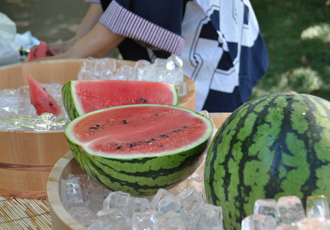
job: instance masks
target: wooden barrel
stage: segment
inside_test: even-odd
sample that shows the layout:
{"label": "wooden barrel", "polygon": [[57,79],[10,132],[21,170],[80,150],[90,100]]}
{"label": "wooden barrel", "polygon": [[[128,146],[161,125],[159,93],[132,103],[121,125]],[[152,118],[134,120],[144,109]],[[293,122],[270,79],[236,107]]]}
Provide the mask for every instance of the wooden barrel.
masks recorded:
{"label": "wooden barrel", "polygon": [[[46,186],[49,174],[55,164],[63,155],[69,151],[69,148],[63,131],[38,132],[32,131],[16,131],[0,130],[0,141],[2,151],[0,155],[0,196],[11,196],[25,198],[43,198],[47,197],[46,190]],[[0,89],[11,88],[18,88],[19,86],[28,85],[27,78],[27,74],[31,74],[39,83],[48,83],[55,82],[63,85],[71,80],[77,80],[77,76],[82,64],[85,59],[73,59],[67,60],[40,61],[15,65],[4,67],[0,67]],[[193,81],[185,77],[189,90],[187,95],[179,98],[179,105],[186,108],[195,109],[196,97],[196,87]],[[129,61],[117,60],[117,69],[124,64],[132,66],[136,63]]]}

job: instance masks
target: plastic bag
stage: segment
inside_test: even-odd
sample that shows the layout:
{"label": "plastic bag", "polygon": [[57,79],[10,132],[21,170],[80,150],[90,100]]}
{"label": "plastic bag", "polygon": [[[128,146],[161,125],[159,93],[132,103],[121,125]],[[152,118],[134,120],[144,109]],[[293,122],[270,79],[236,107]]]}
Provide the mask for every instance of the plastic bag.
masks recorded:
{"label": "plastic bag", "polygon": [[15,40],[14,38],[14,43],[15,43],[17,47],[23,47],[29,49],[36,45],[39,45],[40,43],[40,41],[34,37],[33,37],[31,32],[30,31],[26,31],[26,32],[22,34],[16,33]]}
{"label": "plastic bag", "polygon": [[19,63],[20,61],[20,55],[14,43],[14,41],[16,33],[16,24],[4,14],[0,12],[0,66],[11,64]]}
{"label": "plastic bag", "polygon": [[16,24],[9,18],[4,14],[0,12],[0,33],[3,38],[9,41],[13,42],[16,34]]}

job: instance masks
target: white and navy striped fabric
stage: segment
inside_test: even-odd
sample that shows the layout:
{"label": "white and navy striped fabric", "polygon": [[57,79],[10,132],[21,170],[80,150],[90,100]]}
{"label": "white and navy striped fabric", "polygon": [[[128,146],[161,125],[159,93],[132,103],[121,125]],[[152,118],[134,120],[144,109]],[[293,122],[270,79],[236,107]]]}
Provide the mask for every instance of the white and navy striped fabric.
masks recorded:
{"label": "white and navy striped fabric", "polygon": [[[193,79],[197,87],[197,93],[196,112],[205,109],[211,112],[231,112],[245,102],[250,95],[253,87],[267,70],[268,64],[268,58],[265,46],[260,33],[257,20],[249,0],[157,0],[146,0],[142,2],[137,0],[101,0],[100,3],[108,2],[100,19],[102,23],[114,32],[130,38],[132,42],[126,41],[118,47],[123,54],[123,58],[132,60],[145,59],[153,60],[156,56],[163,58],[172,54],[180,55],[184,63],[184,74]],[[86,0],[96,2],[98,0]]]}
{"label": "white and navy striped fabric", "polygon": [[[184,73],[195,81],[197,88],[197,99],[196,111],[202,110],[206,102],[208,108],[212,103],[215,110],[219,105],[225,109],[223,110],[216,109],[217,112],[231,112],[247,100],[251,93],[253,87],[265,72],[268,66],[268,58],[265,46],[259,30],[258,23],[250,2],[247,0],[195,0],[187,3],[186,10],[182,26],[182,36],[185,37],[185,44],[182,56],[184,63]],[[229,94],[239,94],[235,96]],[[211,111],[214,109],[207,109]]]}

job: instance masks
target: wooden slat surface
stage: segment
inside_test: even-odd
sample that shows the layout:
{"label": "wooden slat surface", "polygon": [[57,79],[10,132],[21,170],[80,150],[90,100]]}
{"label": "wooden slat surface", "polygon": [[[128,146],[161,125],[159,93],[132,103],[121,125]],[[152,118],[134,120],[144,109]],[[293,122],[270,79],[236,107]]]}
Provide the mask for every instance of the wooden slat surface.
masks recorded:
{"label": "wooden slat surface", "polygon": [[45,230],[52,229],[51,224],[51,219],[49,209],[49,204],[47,199],[27,199],[8,197],[0,196],[0,230],[7,230],[18,229]]}

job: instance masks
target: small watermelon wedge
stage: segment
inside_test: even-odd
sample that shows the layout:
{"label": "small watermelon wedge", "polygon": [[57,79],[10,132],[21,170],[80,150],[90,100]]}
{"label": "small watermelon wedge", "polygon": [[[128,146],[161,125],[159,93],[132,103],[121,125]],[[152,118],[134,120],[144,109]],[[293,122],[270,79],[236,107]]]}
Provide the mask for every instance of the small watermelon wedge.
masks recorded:
{"label": "small watermelon wedge", "polygon": [[64,115],[63,111],[61,109],[58,105],[56,100],[29,74],[28,75],[29,90],[30,92],[31,104],[36,108],[36,112],[39,116],[43,113],[50,113],[55,115],[57,119],[55,120],[58,121],[63,120],[65,116]]}
{"label": "small watermelon wedge", "polygon": [[171,84],[158,82],[136,81],[114,80],[95,80],[89,81],[71,81],[65,84],[62,89],[63,103],[70,119],[72,120],[80,116],[93,111],[114,106],[134,104],[157,104],[178,105],[179,100],[177,88],[175,84]]}
{"label": "small watermelon wedge", "polygon": [[31,49],[28,58],[28,62],[29,62],[35,59],[47,57],[53,56],[48,47],[46,43],[47,42],[41,41],[39,45],[34,49]]}

